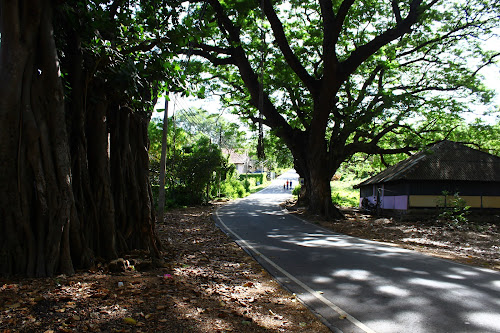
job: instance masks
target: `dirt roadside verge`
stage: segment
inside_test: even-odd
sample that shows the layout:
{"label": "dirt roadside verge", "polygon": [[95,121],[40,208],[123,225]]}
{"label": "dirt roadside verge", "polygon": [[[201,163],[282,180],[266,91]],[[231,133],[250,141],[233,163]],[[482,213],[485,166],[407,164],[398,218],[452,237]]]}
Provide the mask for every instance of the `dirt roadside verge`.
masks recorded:
{"label": "dirt roadside verge", "polygon": [[158,225],[158,233],[164,247],[165,267],[161,269],[148,269],[147,254],[137,252],[123,258],[123,268],[112,267],[116,272],[111,272],[109,265],[101,264],[89,271],[79,272],[75,275],[41,279],[0,279],[0,332],[178,332],[330,332],[295,296],[286,291],[246,253],[215,225],[211,217],[216,206],[190,207],[165,213],[165,222]]}

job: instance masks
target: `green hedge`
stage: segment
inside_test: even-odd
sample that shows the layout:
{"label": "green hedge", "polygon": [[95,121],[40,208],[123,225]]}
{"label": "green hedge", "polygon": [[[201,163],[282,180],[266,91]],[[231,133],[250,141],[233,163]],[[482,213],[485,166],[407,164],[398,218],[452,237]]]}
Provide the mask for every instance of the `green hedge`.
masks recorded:
{"label": "green hedge", "polygon": [[233,178],[231,178],[221,182],[221,186],[220,191],[221,197],[236,198],[240,198],[244,197],[247,192],[243,183]]}
{"label": "green hedge", "polygon": [[263,184],[264,180],[264,178],[266,175],[266,173],[249,173],[245,174],[240,174],[239,176],[239,180],[242,181],[246,179],[254,179],[255,183],[258,182],[260,183],[258,184]]}

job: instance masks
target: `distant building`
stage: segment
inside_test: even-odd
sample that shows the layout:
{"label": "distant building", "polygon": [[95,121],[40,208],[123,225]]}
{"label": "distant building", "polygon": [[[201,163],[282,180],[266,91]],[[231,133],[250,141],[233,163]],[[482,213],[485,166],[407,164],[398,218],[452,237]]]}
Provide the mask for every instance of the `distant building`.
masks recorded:
{"label": "distant building", "polygon": [[234,164],[236,168],[236,170],[239,174],[246,173],[250,173],[254,171],[255,171],[255,162],[250,159],[247,153],[241,154],[237,153],[234,151],[227,149],[222,149],[223,153],[229,156],[229,163]]}
{"label": "distant building", "polygon": [[[360,189],[360,205],[378,205],[382,209],[407,211],[418,208],[432,208],[445,205],[456,192],[471,208],[494,209],[500,209],[500,157],[476,150],[459,143],[445,140],[436,144],[389,168],[354,187]],[[444,192],[448,193],[447,197],[443,196]]]}

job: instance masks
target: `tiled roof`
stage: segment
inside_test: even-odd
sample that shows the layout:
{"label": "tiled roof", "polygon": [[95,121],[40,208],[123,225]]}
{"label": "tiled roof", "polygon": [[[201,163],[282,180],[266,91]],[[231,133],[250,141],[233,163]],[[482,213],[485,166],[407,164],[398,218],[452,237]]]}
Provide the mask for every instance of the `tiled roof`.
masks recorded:
{"label": "tiled roof", "polygon": [[459,143],[445,140],[440,142],[385,170],[371,178],[357,185],[356,187],[372,184],[383,183],[401,180],[442,180],[465,181],[481,181],[500,182],[500,157],[476,150]]}
{"label": "tiled roof", "polygon": [[239,154],[232,150],[224,149],[223,148],[223,153],[229,155],[229,163],[238,164],[243,164],[248,163],[249,157],[248,159],[248,155],[244,154]]}

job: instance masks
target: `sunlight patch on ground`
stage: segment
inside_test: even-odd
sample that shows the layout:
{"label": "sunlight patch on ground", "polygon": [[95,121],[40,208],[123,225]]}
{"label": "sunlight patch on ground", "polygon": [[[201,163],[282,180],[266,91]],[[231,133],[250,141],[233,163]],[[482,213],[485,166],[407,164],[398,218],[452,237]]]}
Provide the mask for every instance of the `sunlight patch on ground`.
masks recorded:
{"label": "sunlight patch on ground", "polygon": [[466,279],[465,277],[461,275],[451,274],[446,274],[442,276],[445,278],[454,279],[458,280],[462,280]]}
{"label": "sunlight patch on ground", "polygon": [[312,279],[313,284],[314,283],[324,283],[322,284],[332,283],[334,281],[331,277],[321,276],[317,276]]}
{"label": "sunlight patch on ground", "polygon": [[333,275],[333,276],[338,277],[348,278],[349,279],[359,281],[364,281],[369,280],[372,274],[368,271],[364,270],[354,269],[355,270],[341,269],[343,270],[336,271]]}
{"label": "sunlight patch on ground", "polygon": [[382,293],[387,294],[394,296],[402,297],[406,297],[410,296],[411,293],[409,291],[395,286],[385,285],[386,286],[381,286],[376,288],[376,290]]}
{"label": "sunlight patch on ground", "polygon": [[413,278],[408,280],[409,283],[426,287],[438,289],[449,289],[453,288],[455,289],[459,288],[463,288],[461,285],[453,283],[447,282],[428,279],[417,278]]}
{"label": "sunlight patch on ground", "polygon": [[273,238],[280,239],[285,242],[305,247],[324,248],[350,248],[358,250],[370,251],[374,252],[379,256],[395,255],[403,253],[408,253],[408,250],[401,248],[393,247],[379,246],[375,243],[354,243],[349,238],[341,237],[329,237],[322,234],[305,234],[302,237],[292,238],[288,235],[280,231],[280,234],[268,235],[268,237]]}
{"label": "sunlight patch on ground", "polygon": [[444,248],[449,247],[449,243],[448,242],[444,242],[436,241],[425,238],[404,238],[400,240],[403,242],[408,243],[422,244],[429,245],[430,245],[438,247],[442,247]]}
{"label": "sunlight patch on ground", "polygon": [[[470,270],[466,270],[459,268],[451,268],[451,270],[458,274],[466,276],[477,276],[478,274],[479,273]],[[478,270],[481,270],[479,267]]]}
{"label": "sunlight patch on ground", "polygon": [[377,327],[377,332],[395,333],[406,332],[414,332],[425,331],[424,327],[422,327],[426,320],[425,316],[420,313],[412,311],[403,311],[405,312],[400,312],[394,315],[394,317],[390,316],[385,320],[384,319],[368,321],[367,324],[370,327]]}
{"label": "sunlight patch on ground", "polygon": [[464,316],[469,323],[487,329],[491,330],[500,331],[500,314],[496,313],[486,312],[477,312],[473,313],[466,313]]}
{"label": "sunlight patch on ground", "polygon": [[499,288],[500,288],[500,280],[494,280],[496,281],[492,281],[491,283],[494,287]]}

